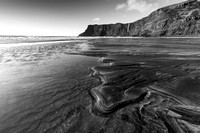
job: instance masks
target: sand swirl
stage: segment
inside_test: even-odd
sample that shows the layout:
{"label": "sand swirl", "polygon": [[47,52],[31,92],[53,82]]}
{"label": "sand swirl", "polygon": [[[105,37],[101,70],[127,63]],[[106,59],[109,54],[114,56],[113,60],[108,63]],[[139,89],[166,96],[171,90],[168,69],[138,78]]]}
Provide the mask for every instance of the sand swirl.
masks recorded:
{"label": "sand swirl", "polygon": [[[150,132],[152,130],[160,132],[177,132],[177,133],[189,131],[194,132],[199,131],[200,117],[199,103],[193,98],[191,93],[198,93],[199,89],[195,89],[198,85],[194,85],[194,83],[199,83],[200,79],[191,75],[195,70],[191,68],[199,65],[199,61],[195,60],[192,61],[175,59],[173,60],[159,57],[153,58],[145,57],[135,60],[137,57],[132,56],[122,58],[120,59],[113,57],[101,58],[99,61],[99,65],[92,68],[92,75],[100,80],[102,84],[90,90],[89,93],[92,99],[92,111],[95,115],[103,117],[119,117],[121,121],[131,124],[135,128],[134,132],[142,132],[146,131]],[[197,91],[190,92],[189,88]],[[184,86],[180,87],[182,83]],[[191,65],[186,65],[187,63]]]}

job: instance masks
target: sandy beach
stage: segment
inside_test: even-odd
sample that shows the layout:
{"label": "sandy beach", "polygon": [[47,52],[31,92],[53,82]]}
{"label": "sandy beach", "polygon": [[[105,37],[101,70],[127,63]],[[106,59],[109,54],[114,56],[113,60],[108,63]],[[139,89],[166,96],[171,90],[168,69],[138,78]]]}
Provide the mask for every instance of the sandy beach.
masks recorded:
{"label": "sandy beach", "polygon": [[[0,99],[0,132],[3,133],[39,132],[37,133],[64,132],[104,132],[120,130],[124,130],[128,128],[132,131],[150,130],[153,126],[156,130],[160,130],[159,127],[169,124],[167,128],[178,132],[185,129],[179,126],[183,125],[192,131],[198,129],[197,124],[199,119],[200,101],[199,95],[200,77],[199,43],[199,38],[156,38],[145,38],[91,38],[89,39],[76,39],[39,42],[28,42],[12,43],[5,46],[0,44],[1,53],[0,60]],[[189,119],[194,116],[197,119]]]}

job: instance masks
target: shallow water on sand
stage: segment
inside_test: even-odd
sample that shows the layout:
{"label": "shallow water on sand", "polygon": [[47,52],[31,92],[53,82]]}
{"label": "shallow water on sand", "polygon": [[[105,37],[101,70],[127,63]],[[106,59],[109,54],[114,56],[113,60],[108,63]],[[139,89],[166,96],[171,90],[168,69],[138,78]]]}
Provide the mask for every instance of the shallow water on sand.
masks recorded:
{"label": "shallow water on sand", "polygon": [[52,133],[56,132],[60,133],[71,132],[136,132],[161,132],[166,133],[179,132],[199,132],[200,118],[200,53],[199,38],[113,38],[79,39],[75,39],[49,40],[33,42],[34,40],[3,45],[0,45],[0,133]]}

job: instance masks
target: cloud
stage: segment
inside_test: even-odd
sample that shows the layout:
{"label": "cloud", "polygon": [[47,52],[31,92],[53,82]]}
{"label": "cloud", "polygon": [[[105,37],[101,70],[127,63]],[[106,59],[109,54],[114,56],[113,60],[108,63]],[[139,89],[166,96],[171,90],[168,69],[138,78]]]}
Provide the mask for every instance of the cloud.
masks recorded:
{"label": "cloud", "polygon": [[140,12],[144,12],[154,9],[156,9],[158,5],[156,4],[158,3],[147,3],[147,1],[143,0],[128,0],[126,1],[128,2],[119,4],[116,6],[116,10],[126,9],[124,10],[129,11],[136,10]]}
{"label": "cloud", "polygon": [[94,22],[98,22],[102,19],[98,18],[94,18],[93,20]]}
{"label": "cloud", "polygon": [[120,10],[131,11],[135,10],[140,12],[142,13],[146,12],[150,12],[159,8],[165,6],[176,3],[182,2],[184,0],[172,0],[174,1],[168,0],[128,0],[124,3],[119,4],[116,6],[116,10]]}
{"label": "cloud", "polygon": [[124,3],[120,4],[119,3],[116,7],[116,10],[120,10],[126,7],[126,4]]}
{"label": "cloud", "polygon": [[127,3],[127,9],[128,11],[135,10],[142,12],[144,12],[152,10],[157,8],[158,6],[158,4],[156,3],[148,3],[144,0],[128,0]]}

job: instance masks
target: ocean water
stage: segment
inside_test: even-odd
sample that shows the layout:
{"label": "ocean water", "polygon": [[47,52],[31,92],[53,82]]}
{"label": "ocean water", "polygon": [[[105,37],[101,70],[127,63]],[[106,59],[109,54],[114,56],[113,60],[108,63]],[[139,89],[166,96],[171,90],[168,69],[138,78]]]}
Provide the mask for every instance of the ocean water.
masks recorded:
{"label": "ocean water", "polygon": [[87,133],[92,132],[100,133],[105,132],[121,133],[130,132],[138,133],[145,132],[157,132],[170,133],[175,132],[179,133],[184,132],[200,132],[200,51],[199,38],[89,38],[67,37],[0,37],[1,42],[0,45],[0,133],[68,133],[83,132]]}

